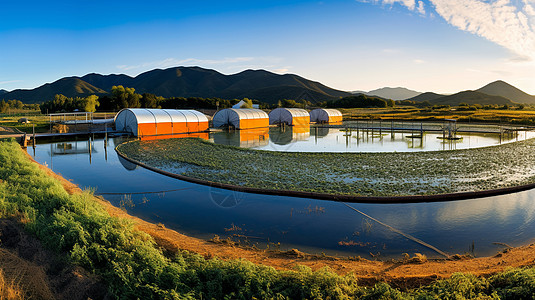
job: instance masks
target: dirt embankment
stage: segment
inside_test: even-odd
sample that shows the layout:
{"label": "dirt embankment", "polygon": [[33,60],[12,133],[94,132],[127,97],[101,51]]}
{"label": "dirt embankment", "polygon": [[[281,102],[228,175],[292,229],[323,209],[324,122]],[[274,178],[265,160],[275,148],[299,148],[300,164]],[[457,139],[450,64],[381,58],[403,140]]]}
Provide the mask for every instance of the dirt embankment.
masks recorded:
{"label": "dirt embankment", "polygon": [[0,267],[8,281],[13,281],[21,288],[29,299],[77,299],[84,300],[89,298],[94,299],[109,299],[106,286],[96,277],[90,274],[81,268],[68,263],[65,258],[44,248],[39,240],[24,231],[22,225],[13,220],[0,219]]}
{"label": "dirt embankment", "polygon": [[[138,229],[151,235],[159,246],[170,252],[175,252],[181,249],[200,254],[207,258],[214,257],[225,259],[244,259],[259,264],[271,266],[277,269],[291,269],[296,265],[304,265],[316,270],[324,267],[328,267],[338,274],[354,273],[363,285],[372,284],[378,281],[386,281],[396,287],[403,288],[417,287],[423,284],[428,284],[437,279],[447,278],[457,272],[466,272],[481,276],[488,276],[505,270],[510,267],[535,266],[535,244],[505,250],[492,257],[468,258],[459,256],[451,260],[433,260],[429,261],[421,257],[416,257],[402,261],[372,261],[363,259],[340,258],[305,254],[297,250],[286,252],[248,249],[235,245],[222,242],[217,243],[190,237],[156,224],[150,223],[129,215],[124,211],[112,205],[102,197],[95,197],[96,201],[100,202],[111,215],[131,219]],[[60,180],[65,188],[70,193],[76,193],[81,191],[79,187],[55,173],[46,167],[39,164],[48,174]]]}

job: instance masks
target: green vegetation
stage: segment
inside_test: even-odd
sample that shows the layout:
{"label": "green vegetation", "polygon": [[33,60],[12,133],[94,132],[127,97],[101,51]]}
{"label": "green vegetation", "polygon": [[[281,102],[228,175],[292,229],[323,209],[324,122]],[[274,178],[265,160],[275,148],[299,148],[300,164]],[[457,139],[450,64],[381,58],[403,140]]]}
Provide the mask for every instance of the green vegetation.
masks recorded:
{"label": "green vegetation", "polygon": [[[79,97],[69,98],[60,94],[55,95],[54,99],[43,103],[40,108],[42,113],[71,112],[76,110],[89,112],[102,111],[118,111],[124,108],[154,108],[183,109],[202,108],[207,109],[228,108],[240,101],[239,99],[227,100],[218,98],[182,97],[176,97],[166,98],[154,95],[149,93],[139,94],[132,88],[120,86],[113,86],[109,95],[92,95],[85,97]],[[258,101],[245,98],[243,99],[251,108],[253,103],[259,103]],[[261,104],[262,108],[267,105]]]}
{"label": "green vegetation", "polygon": [[151,141],[135,141],[120,145],[116,149],[129,157],[154,167],[173,172],[178,172],[182,175],[215,182],[265,189],[290,190],[360,196],[391,196],[440,194],[468,191],[479,191],[535,183],[535,139],[490,147],[451,151],[404,153],[298,153],[252,150],[216,144],[198,139],[167,139]]}
{"label": "green vegetation", "polygon": [[[21,114],[18,116],[11,116],[0,118],[0,126],[4,127],[13,128],[17,130],[31,134],[35,127],[35,132],[38,133],[44,132],[48,132],[50,128],[49,118],[47,116],[36,114],[36,115]],[[24,124],[17,121],[22,117],[27,117],[30,123]],[[1,133],[0,136],[1,139]]]}
{"label": "green vegetation", "polygon": [[307,299],[442,299],[531,299],[535,294],[535,272],[533,268],[513,269],[486,279],[459,273],[446,280],[440,280],[431,285],[412,290],[404,291],[393,288],[385,283],[379,283],[372,287],[359,286],[354,275],[339,276],[326,269],[313,272],[308,267],[298,267],[291,271],[278,271],[272,268],[243,261],[225,261],[218,259],[205,259],[198,255],[185,252],[164,255],[149,236],[133,229],[133,225],[126,220],[110,217],[88,191],[81,194],[69,195],[57,180],[51,178],[27,159],[15,142],[0,142],[0,218],[17,218],[48,247],[62,253],[66,253],[71,261],[100,276],[108,284],[111,295],[123,299]]}
{"label": "green vegetation", "polygon": [[71,112],[76,110],[81,111],[91,112],[95,112],[97,107],[100,105],[98,101],[99,97],[95,95],[91,95],[86,97],[81,97],[69,98],[63,95],[59,94],[55,96],[54,100],[48,101],[40,105],[40,109],[43,114],[61,112]]}
{"label": "green vegetation", "polygon": [[285,99],[278,101],[277,105],[271,108],[281,107],[288,108],[304,108],[309,107],[313,104],[310,101],[302,100],[297,101],[288,99]]}
{"label": "green vegetation", "polygon": [[39,108],[39,104],[25,104],[18,100],[9,100],[7,101],[4,100],[0,101],[0,114],[11,114],[21,112],[26,112],[30,110],[38,110]]}
{"label": "green vegetation", "polygon": [[391,107],[395,106],[395,102],[390,99],[384,99],[376,97],[363,95],[358,95],[350,96],[335,100],[328,101],[323,105],[329,108],[361,108],[376,107],[378,108]]}
{"label": "green vegetation", "polygon": [[393,120],[434,121],[441,121],[445,119],[455,119],[459,122],[474,123],[505,123],[529,125],[535,125],[535,110],[531,107],[524,106],[520,110],[520,106],[504,108],[502,105],[471,105],[467,106],[465,105],[457,107],[451,107],[448,105],[437,105],[429,107],[421,108],[413,106],[397,106],[393,108],[338,108],[344,115],[344,120],[367,120],[372,119]]}

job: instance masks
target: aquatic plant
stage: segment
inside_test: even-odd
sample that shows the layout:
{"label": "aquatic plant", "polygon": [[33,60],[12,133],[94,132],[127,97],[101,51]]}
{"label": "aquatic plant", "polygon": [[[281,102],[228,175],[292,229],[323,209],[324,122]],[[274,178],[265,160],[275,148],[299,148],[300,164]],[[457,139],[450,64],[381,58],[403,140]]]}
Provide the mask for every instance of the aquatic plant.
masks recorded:
{"label": "aquatic plant", "polygon": [[450,151],[407,153],[299,153],[253,150],[223,145],[219,145],[198,139],[168,139],[152,141],[135,141],[117,146],[117,151],[130,158],[169,172],[209,181],[264,189],[289,190],[360,196],[385,196],[426,195],[487,190],[535,183],[535,140],[529,140],[489,147]]}

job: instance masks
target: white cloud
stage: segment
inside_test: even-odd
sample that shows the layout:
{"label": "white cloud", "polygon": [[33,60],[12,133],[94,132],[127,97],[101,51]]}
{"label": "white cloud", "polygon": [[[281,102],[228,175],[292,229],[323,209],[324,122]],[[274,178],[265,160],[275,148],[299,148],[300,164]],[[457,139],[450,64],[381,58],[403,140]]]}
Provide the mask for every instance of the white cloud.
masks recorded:
{"label": "white cloud", "polygon": [[417,10],[420,14],[424,15],[426,14],[425,7],[423,1],[418,1]]}
{"label": "white cloud", "polygon": [[419,59],[415,59],[412,61],[416,64],[425,64],[426,62],[426,61]]}
{"label": "white cloud", "polygon": [[445,19],[450,24],[462,30],[476,34],[488,40],[504,47],[508,49],[521,58],[532,60],[535,59],[535,19],[532,17],[534,12],[531,0],[523,0],[523,5],[515,5],[509,0],[482,1],[476,0],[431,0],[435,7],[437,13]]}
{"label": "white cloud", "polygon": [[277,69],[273,69],[273,72],[281,74],[285,74],[288,73],[289,69],[287,68],[281,68]]}
{"label": "white cloud", "polygon": [[[428,0],[434,7],[437,14],[443,18],[450,24],[462,30],[478,35],[511,51],[516,57],[511,59],[518,62],[535,60],[535,0]],[[357,0],[361,2],[388,5],[401,4],[410,10],[425,15],[426,11],[423,1],[411,0]],[[435,14],[429,12],[430,17]]]}
{"label": "white cloud", "polygon": [[415,11],[423,15],[425,15],[426,11],[425,9],[425,5],[423,1],[413,0],[356,0],[356,1],[364,3],[371,3],[375,4],[388,5],[392,6],[396,4],[399,4],[406,7],[411,11]]}
{"label": "white cloud", "polygon": [[0,81],[0,85],[10,84],[13,83],[18,83],[23,81],[21,80],[12,80],[8,81]]}

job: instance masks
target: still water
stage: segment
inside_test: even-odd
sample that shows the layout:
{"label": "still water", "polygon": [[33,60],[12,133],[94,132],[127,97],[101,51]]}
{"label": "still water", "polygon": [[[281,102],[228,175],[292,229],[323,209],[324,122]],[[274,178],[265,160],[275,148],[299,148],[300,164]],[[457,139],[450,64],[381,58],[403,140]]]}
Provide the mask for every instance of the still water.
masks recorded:
{"label": "still water", "polygon": [[27,152],[39,162],[48,165],[52,170],[84,188],[92,188],[97,195],[102,195],[114,205],[123,207],[130,213],[151,222],[162,223],[167,227],[191,236],[206,239],[215,237],[239,239],[245,244],[256,245],[261,248],[278,247],[283,250],[294,248],[313,253],[336,255],[388,258],[400,258],[403,253],[422,253],[430,257],[442,257],[438,253],[398,234],[376,220],[423,241],[449,254],[473,252],[476,256],[492,255],[505,248],[497,243],[505,243],[514,247],[535,242],[535,190],[501,196],[452,202],[407,204],[347,204],[368,216],[352,210],[343,203],[310,199],[242,193],[203,186],[167,177],[120,160],[113,148],[125,140],[121,138],[109,139],[107,148],[102,140],[83,140],[38,144],[35,150],[30,147]]}
{"label": "still water", "polygon": [[[244,130],[232,132],[223,131],[211,134],[211,140],[215,143],[262,150],[294,152],[407,152],[453,150],[492,146],[535,137],[535,131],[522,131],[514,133],[499,135],[500,128],[489,126],[485,127],[474,125],[464,125],[458,126],[459,130],[481,131],[477,133],[470,133],[460,132],[454,135],[458,139],[444,139],[444,134],[438,131],[428,131],[421,134],[420,129],[422,125],[418,123],[394,123],[393,126],[407,129],[402,132],[391,131],[387,126],[390,122],[381,125],[360,123],[358,124],[346,122],[343,126],[374,126],[375,130],[354,129],[348,131],[344,128],[298,127],[291,126]],[[425,128],[429,129],[440,130],[442,124],[426,123]],[[494,133],[483,133],[483,131],[489,131]]]}

